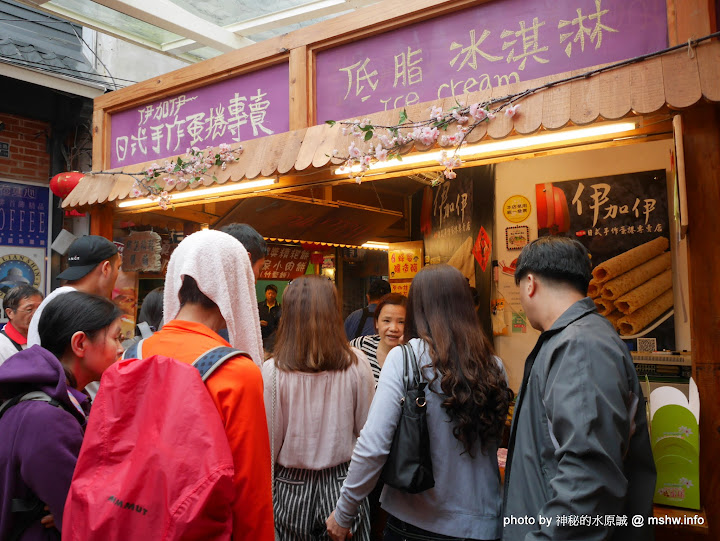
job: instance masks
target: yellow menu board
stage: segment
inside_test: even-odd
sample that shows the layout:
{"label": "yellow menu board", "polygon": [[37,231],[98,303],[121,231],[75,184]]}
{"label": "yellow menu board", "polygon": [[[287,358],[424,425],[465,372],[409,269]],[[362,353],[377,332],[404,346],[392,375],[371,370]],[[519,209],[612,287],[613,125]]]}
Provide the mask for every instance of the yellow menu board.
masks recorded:
{"label": "yellow menu board", "polygon": [[423,241],[414,241],[412,242],[398,243],[390,244],[388,252],[388,275],[392,284],[392,280],[411,280],[422,267],[423,261]]}

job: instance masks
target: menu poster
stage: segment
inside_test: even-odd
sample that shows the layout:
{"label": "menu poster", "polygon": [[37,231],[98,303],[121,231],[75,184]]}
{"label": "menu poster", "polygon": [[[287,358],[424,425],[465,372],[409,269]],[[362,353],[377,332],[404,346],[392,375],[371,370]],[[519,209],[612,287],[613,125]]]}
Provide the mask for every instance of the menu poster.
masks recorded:
{"label": "menu poster", "polygon": [[[13,288],[22,285],[29,285],[37,289],[44,294],[45,290],[45,260],[46,250],[42,248],[32,248],[22,247],[0,246],[0,302],[4,299],[6,294]],[[6,322],[7,318],[4,310],[0,316],[0,322]]]}
{"label": "menu poster", "polygon": [[118,307],[122,310],[121,321],[121,330],[124,340],[133,338],[135,333],[136,317],[138,294],[138,272],[130,272],[120,271],[112,293],[112,299]]}
{"label": "menu poster", "polygon": [[415,242],[399,243],[390,244],[388,252],[388,271],[390,280],[400,280],[411,281],[423,265],[423,244],[420,240]]}
{"label": "menu poster", "polygon": [[391,293],[398,293],[407,297],[409,293],[409,290],[411,285],[411,281],[400,281],[391,283]]}
{"label": "menu poster", "polygon": [[[481,307],[490,307],[492,276],[491,267],[488,263],[491,257],[492,247],[490,240],[494,235],[495,169],[493,165],[459,169],[456,178],[424,191],[422,204],[415,206],[420,208],[419,225],[425,244],[425,264],[447,263],[459,269],[468,280],[469,285],[477,288]],[[486,333],[492,335],[489,311],[481,309],[478,313]]]}
{"label": "menu poster", "polygon": [[133,231],[125,240],[122,252],[122,270],[126,272],[157,272],[161,271],[162,265],[162,239],[160,235],[153,231]]}
{"label": "menu poster", "polygon": [[448,180],[425,192],[424,196],[423,207],[430,210],[430,227],[425,227],[425,262],[431,264],[446,263],[451,260],[460,260],[458,268],[463,267],[468,261],[472,263],[472,249],[474,238],[472,227],[473,205],[473,183],[471,175],[459,173],[456,179]]}
{"label": "menu poster", "polygon": [[292,280],[305,274],[310,258],[310,252],[298,247],[272,244],[268,246],[268,253],[261,271],[259,280]]}
{"label": "menu poster", "polygon": [[603,268],[607,261],[608,274],[602,279],[594,279],[590,286],[589,295],[594,299],[600,313],[608,318],[632,349],[675,349],[672,283],[673,284],[666,177],[664,170],[649,171],[536,185],[536,202],[539,236],[554,234],[579,240],[588,249],[594,269]]}

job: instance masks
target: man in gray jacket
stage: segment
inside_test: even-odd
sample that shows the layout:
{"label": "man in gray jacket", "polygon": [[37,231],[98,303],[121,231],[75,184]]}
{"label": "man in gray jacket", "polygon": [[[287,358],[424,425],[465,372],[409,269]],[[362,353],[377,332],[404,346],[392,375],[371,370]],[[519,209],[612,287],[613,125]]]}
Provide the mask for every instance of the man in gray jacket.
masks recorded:
{"label": "man in gray jacket", "polygon": [[542,333],[528,358],[512,424],[505,480],[503,539],[511,541],[551,540],[645,540],[653,538],[653,530],[647,523],[651,513],[656,477],[648,430],[645,403],[630,354],[608,320],[598,314],[593,301],[586,296],[592,266],[585,249],[578,241],[559,237],[542,237],[526,246],[518,260],[515,279],[520,288],[520,300],[531,325]]}

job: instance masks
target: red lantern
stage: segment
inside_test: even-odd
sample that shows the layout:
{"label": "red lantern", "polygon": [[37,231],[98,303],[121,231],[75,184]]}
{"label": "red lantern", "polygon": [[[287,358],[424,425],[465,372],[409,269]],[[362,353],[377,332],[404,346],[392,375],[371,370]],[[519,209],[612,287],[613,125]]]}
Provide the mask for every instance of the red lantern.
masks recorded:
{"label": "red lantern", "polygon": [[78,184],[81,179],[85,176],[84,173],[78,172],[66,172],[55,175],[50,182],[50,188],[54,194],[62,199],[66,198],[70,193]]}

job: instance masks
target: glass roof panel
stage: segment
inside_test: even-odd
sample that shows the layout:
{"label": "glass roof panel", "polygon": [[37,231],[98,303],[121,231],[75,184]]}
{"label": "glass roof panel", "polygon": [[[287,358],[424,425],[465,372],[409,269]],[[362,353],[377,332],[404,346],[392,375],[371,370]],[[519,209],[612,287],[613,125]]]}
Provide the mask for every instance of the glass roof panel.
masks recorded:
{"label": "glass roof panel", "polygon": [[204,19],[212,22],[220,26],[226,26],[231,24],[245,21],[280,11],[307,4],[308,0],[272,0],[268,1],[248,0],[237,0],[233,1],[221,0],[172,0],[174,4]]}
{"label": "glass roof panel", "polygon": [[220,55],[221,53],[215,49],[210,47],[199,47],[201,48],[194,49],[188,52],[187,54],[198,58],[198,61],[200,61],[215,57]]}
{"label": "glass roof panel", "polygon": [[135,35],[142,39],[158,44],[183,39],[181,36],[135,18],[124,14],[91,1],[83,0],[53,0],[47,4],[74,12],[85,18],[98,21],[107,26],[111,26],[126,34]]}
{"label": "glass roof panel", "polygon": [[[215,57],[232,48],[237,48],[268,39],[351,12],[360,7],[373,4],[380,0],[168,0],[177,6],[177,12],[158,12],[150,0],[144,6],[132,0],[110,0],[109,5],[114,5],[115,10],[90,0],[51,0],[42,4],[42,8],[61,18],[66,18],[139,45],[155,49],[191,62]],[[158,21],[158,17],[164,17],[169,24],[158,26],[148,21]],[[37,0],[20,0],[29,3]],[[188,32],[183,32],[179,27],[184,27]],[[209,39],[202,40],[200,35]],[[144,12],[147,8],[147,19]]]}

